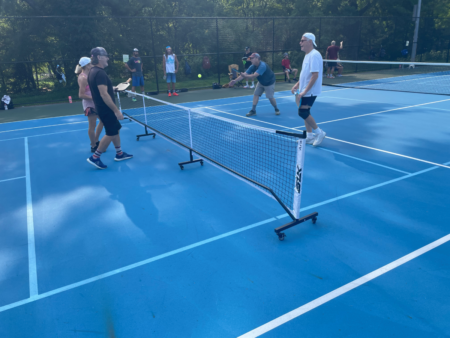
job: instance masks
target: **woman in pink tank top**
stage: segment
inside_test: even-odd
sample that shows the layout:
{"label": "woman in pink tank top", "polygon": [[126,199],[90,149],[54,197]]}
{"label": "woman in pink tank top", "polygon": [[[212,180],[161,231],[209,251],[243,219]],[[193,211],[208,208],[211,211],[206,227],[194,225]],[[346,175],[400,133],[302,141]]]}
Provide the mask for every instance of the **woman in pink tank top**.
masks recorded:
{"label": "woman in pink tank top", "polygon": [[96,124],[98,116],[95,110],[95,106],[92,97],[87,78],[89,72],[92,67],[91,63],[91,59],[87,57],[82,57],[79,62],[74,73],[79,74],[78,78],[79,90],[79,97],[82,99],[83,109],[87,117],[89,122],[88,133],[90,139],[91,145],[91,152],[95,152],[99,144],[99,137],[101,133],[103,128],[103,124],[100,119],[97,127]]}

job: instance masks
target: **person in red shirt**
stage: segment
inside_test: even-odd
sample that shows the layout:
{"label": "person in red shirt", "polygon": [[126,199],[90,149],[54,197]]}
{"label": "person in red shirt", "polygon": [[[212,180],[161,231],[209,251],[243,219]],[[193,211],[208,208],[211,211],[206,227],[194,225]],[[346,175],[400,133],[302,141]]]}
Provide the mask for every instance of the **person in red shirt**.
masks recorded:
{"label": "person in red shirt", "polygon": [[[340,42],[340,46],[336,46],[336,42],[332,41],[330,46],[328,47],[326,52],[325,59],[332,60],[337,60],[338,58],[338,54],[341,49],[343,49],[343,41]],[[333,73],[336,66],[336,62],[332,62],[328,61],[327,78],[334,78]]]}
{"label": "person in red shirt", "polygon": [[291,67],[289,58],[288,53],[284,53],[283,56],[282,64],[283,70],[284,71],[289,82],[290,84],[291,82],[289,75],[290,73],[294,73],[294,80],[296,80],[296,76],[298,71],[297,69],[292,69]]}

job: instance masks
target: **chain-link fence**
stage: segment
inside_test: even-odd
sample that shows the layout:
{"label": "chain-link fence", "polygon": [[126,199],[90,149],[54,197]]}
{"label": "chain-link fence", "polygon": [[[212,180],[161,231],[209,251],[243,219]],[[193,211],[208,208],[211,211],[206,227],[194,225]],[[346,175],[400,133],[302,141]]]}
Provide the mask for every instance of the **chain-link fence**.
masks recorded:
{"label": "chain-link fence", "polygon": [[[316,36],[317,49],[324,55],[332,40],[338,44],[343,40],[344,46],[339,55],[342,60],[383,60],[388,61],[409,60],[413,42],[414,22],[411,17],[282,17],[234,18],[194,18],[108,17],[13,17],[0,19],[0,42],[3,47],[0,51],[0,95],[9,94],[16,104],[33,104],[67,100],[68,95],[78,99],[77,78],[74,71],[80,57],[87,56],[93,47],[102,46],[112,55],[107,71],[114,83],[123,82],[131,76],[123,65],[123,54],[131,55],[133,48],[138,48],[143,62],[145,90],[149,92],[166,92],[166,84],[163,78],[162,60],[165,47],[171,45],[180,63],[176,87],[188,89],[210,87],[213,82],[222,83],[229,82],[228,65],[237,63],[243,71],[244,47],[249,46],[252,52],[258,52],[275,72],[282,72],[281,62],[283,53],[288,52],[293,68],[300,68],[304,55],[300,50],[299,41],[303,32],[313,32]],[[450,46],[450,20],[434,18],[421,18],[416,61],[439,62],[449,62]],[[209,58],[210,68],[204,67],[204,57]],[[191,69],[191,73],[186,75],[186,61]],[[278,75],[277,80],[284,81],[284,75]],[[405,56],[404,48],[409,52]]]}

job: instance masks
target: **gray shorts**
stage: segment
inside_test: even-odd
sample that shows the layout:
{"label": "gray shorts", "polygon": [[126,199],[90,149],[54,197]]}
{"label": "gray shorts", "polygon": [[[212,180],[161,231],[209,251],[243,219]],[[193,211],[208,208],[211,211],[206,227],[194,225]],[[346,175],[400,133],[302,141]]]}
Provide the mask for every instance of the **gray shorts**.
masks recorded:
{"label": "gray shorts", "polygon": [[275,83],[271,85],[267,86],[264,86],[262,85],[258,82],[254,92],[255,97],[256,96],[260,96],[265,92],[267,98],[269,99],[274,98],[275,88]]}

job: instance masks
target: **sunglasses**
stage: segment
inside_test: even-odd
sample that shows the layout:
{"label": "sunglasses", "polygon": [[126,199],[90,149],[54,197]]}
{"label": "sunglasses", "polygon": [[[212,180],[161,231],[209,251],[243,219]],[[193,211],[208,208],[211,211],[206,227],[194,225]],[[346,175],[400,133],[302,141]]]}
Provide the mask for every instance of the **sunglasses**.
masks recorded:
{"label": "sunglasses", "polygon": [[302,40],[299,41],[301,42],[309,41],[306,39],[302,39]]}

